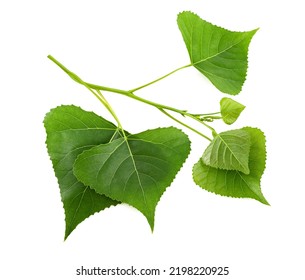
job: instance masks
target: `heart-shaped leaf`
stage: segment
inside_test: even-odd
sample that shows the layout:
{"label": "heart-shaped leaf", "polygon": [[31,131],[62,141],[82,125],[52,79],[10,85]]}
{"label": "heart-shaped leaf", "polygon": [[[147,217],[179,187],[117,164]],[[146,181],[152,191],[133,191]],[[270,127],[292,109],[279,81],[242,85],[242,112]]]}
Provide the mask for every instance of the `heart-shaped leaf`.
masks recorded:
{"label": "heart-shaped leaf", "polygon": [[49,155],[50,156],[60,189],[61,196],[64,207],[66,224],[65,239],[67,238],[77,225],[91,215],[119,202],[97,193],[77,180],[73,173],[73,164],[78,155],[84,151],[102,143],[107,143],[112,139],[118,137],[117,128],[111,123],[91,112],[87,112],[76,106],[60,106],[50,111],[44,119],[44,123],[47,134],[47,138],[46,142]]}
{"label": "heart-shaped leaf", "polygon": [[245,108],[245,106],[238,102],[230,98],[225,98],[222,98],[220,102],[221,114],[223,121],[227,124],[233,124],[238,118],[241,113]]}
{"label": "heart-shaped leaf", "polygon": [[264,204],[268,204],[261,191],[260,184],[260,180],[263,174],[265,168],[266,154],[265,137],[262,131],[255,128],[246,127],[241,129],[245,131],[251,136],[251,144],[249,158],[249,168],[250,172],[249,174],[245,174],[239,171],[233,170],[221,170],[204,164],[203,160],[201,159],[193,166],[193,178],[196,184],[208,191],[225,196],[244,198],[252,198],[257,200]]}
{"label": "heart-shaped leaf", "polygon": [[74,164],[74,174],[78,179],[98,192],[119,201],[127,203],[142,212],[153,230],[155,209],[157,204],[165,190],[171,183],[186,159],[190,151],[190,143],[188,137],[181,131],[173,127],[168,128],[161,128],[150,130],[134,135],[130,135],[126,138],[121,138],[111,142],[112,143],[97,146],[80,154]]}
{"label": "heart-shaped leaf", "polygon": [[206,149],[202,157],[203,163],[209,166],[216,168],[230,170],[235,170],[240,171],[246,174],[250,173],[248,162],[249,162],[250,144],[250,134],[246,130],[240,129],[234,130],[226,131],[216,135],[215,137]]}
{"label": "heart-shaped leaf", "polygon": [[246,78],[246,74],[248,65],[247,58],[249,43],[258,29],[246,32],[233,32],[214,25],[202,19],[192,12],[183,12],[178,15],[178,25],[189,53],[190,58],[192,65],[204,75],[222,92],[234,95],[239,93]]}

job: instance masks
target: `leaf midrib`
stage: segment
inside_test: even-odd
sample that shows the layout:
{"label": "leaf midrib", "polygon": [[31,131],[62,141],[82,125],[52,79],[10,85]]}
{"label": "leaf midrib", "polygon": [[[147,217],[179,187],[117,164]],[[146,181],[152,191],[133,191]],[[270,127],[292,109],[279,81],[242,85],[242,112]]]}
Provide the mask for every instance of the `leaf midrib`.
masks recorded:
{"label": "leaf midrib", "polygon": [[[206,61],[220,55],[221,54],[225,52],[242,42],[245,38],[243,38],[236,43],[231,45],[225,49],[211,56],[205,58],[196,62],[194,62],[192,61],[193,59],[192,60],[193,54],[193,50],[191,52],[191,61],[192,66],[196,66],[198,64]],[[190,48],[192,49],[194,48]],[[218,45],[219,47],[219,44]]]}
{"label": "leaf midrib", "polygon": [[[247,170],[249,169],[247,165],[246,168],[238,159],[228,145],[221,136],[219,133],[218,136],[222,141],[231,153],[241,166],[246,170]],[[231,163],[232,165],[232,161],[231,159]]]}
{"label": "leaf midrib", "polygon": [[129,144],[128,141],[127,137],[125,135],[124,140],[126,143],[129,153],[130,156],[136,173],[139,184],[141,188],[142,193],[144,201],[145,204],[147,208],[148,208],[148,207],[145,194],[144,189],[142,185],[142,183],[140,179],[139,173],[137,169],[137,168],[132,152]]}
{"label": "leaf midrib", "polygon": [[84,196],[88,189],[88,185],[87,188],[86,186],[82,193],[80,193],[73,198],[72,203],[80,194],[81,196],[81,197],[78,205],[73,214],[73,216],[71,220],[67,229],[66,228],[67,232],[70,232],[76,217],[76,215],[79,210],[81,205],[84,198]]}
{"label": "leaf midrib", "polygon": [[[142,184],[137,167],[130,147],[126,136],[124,135],[123,139],[122,140],[120,139],[122,142],[117,146],[115,148],[109,155],[109,156],[105,162],[110,158],[110,156],[114,154],[116,150],[124,144],[126,144],[128,151],[129,157],[131,158],[134,169],[134,170],[136,173],[137,177],[141,190],[146,207],[148,207],[145,195],[144,189],[142,185]],[[99,175],[102,169],[103,168],[100,168],[96,176],[96,184],[99,184],[97,183]],[[86,161],[89,157],[91,157],[95,156],[95,154],[88,157],[86,157]],[[135,139],[133,140],[138,140],[139,142],[139,139]],[[111,188],[111,183],[110,186]],[[126,160],[125,158],[124,160]],[[116,199],[115,197],[114,199]]]}
{"label": "leaf midrib", "polygon": [[89,127],[85,128],[72,128],[60,130],[55,130],[50,132],[53,133],[58,133],[68,131],[81,131],[96,130],[100,130],[113,131],[117,131],[117,129],[115,128],[102,128],[96,127],[92,128]]}
{"label": "leaf midrib", "polygon": [[[248,184],[246,180],[245,181],[244,176],[248,176],[253,178],[255,179],[257,178],[253,177],[249,174],[248,175],[246,174],[240,173],[242,172],[237,171],[237,172],[241,179],[247,186],[251,192],[255,194],[259,200],[260,202],[262,197],[256,193],[258,192],[254,191],[256,190],[252,188],[250,184]],[[268,203],[267,200],[266,202]],[[260,180],[259,181],[260,183]]]}

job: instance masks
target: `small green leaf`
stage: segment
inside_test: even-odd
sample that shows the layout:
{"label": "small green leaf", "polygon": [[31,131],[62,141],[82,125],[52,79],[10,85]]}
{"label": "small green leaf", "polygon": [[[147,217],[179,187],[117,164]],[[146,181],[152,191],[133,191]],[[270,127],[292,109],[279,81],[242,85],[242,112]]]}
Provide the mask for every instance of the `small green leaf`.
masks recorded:
{"label": "small green leaf", "polygon": [[203,163],[209,166],[216,168],[228,170],[235,170],[240,171],[246,174],[250,173],[248,164],[250,149],[250,136],[248,132],[241,129],[232,130],[220,133],[214,138],[206,149],[202,157]]}
{"label": "small green leaf", "polygon": [[171,183],[180,169],[187,157],[190,151],[190,143],[187,136],[183,132],[173,127],[168,128],[161,128],[150,130],[134,135],[129,135],[127,139],[121,138],[114,141],[108,144],[100,145],[89,150],[84,151],[77,159],[74,165],[74,174],[78,179],[98,192],[119,201],[127,203],[142,212],[153,230],[155,209],[157,204],[165,190]]}
{"label": "small green leaf", "polygon": [[246,74],[248,65],[247,58],[249,43],[258,29],[246,32],[235,32],[224,29],[207,22],[191,12],[183,12],[178,15],[178,25],[189,53],[192,65],[204,75],[222,92],[234,95],[239,93],[246,78]]}
{"label": "small green leaf", "polygon": [[239,171],[233,170],[222,170],[206,165],[201,159],[193,166],[193,178],[196,184],[208,191],[225,196],[244,198],[252,198],[257,200],[264,204],[269,205],[267,201],[262,194],[260,186],[260,180],[263,174],[265,168],[266,154],[265,137],[262,131],[258,129],[249,127],[246,127],[241,129],[245,131],[251,136],[251,144],[249,158],[249,166],[250,172],[249,174],[245,174]]}
{"label": "small green leaf", "polygon": [[44,119],[44,123],[47,134],[47,138],[46,142],[49,155],[52,161],[53,167],[59,184],[62,201],[64,206],[66,226],[65,239],[67,238],[77,225],[91,215],[119,202],[97,193],[77,180],[73,173],[73,164],[78,155],[84,151],[102,143],[107,143],[117,135],[117,128],[111,123],[91,112],[87,112],[76,106],[60,106],[50,111]]}
{"label": "small green leaf", "polygon": [[227,124],[233,124],[238,118],[241,113],[245,108],[245,106],[238,102],[230,98],[225,98],[222,98],[220,102],[221,114],[223,121]]}

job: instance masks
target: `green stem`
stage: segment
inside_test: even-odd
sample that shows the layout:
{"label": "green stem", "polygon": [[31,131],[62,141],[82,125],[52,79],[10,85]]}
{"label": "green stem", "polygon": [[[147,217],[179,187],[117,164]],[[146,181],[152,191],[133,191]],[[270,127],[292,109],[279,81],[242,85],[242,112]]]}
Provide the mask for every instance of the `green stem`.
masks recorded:
{"label": "green stem", "polygon": [[185,127],[196,133],[201,136],[210,141],[212,141],[212,139],[211,139],[205,135],[193,128],[179,120],[174,117],[170,114],[164,110],[163,109],[159,109],[161,112],[173,120]]}
{"label": "green stem", "polygon": [[88,83],[85,82],[79,77],[68,69],[53,57],[50,55],[47,57],[57,65],[65,72],[75,81],[83,85],[93,93],[101,102],[107,109],[111,114],[117,122],[118,126],[123,132],[124,136],[125,136],[122,126],[119,120],[114,111],[110,105],[100,91],[101,90],[112,92],[124,95],[131,98],[155,107],[163,113],[175,121],[193,131],[210,141],[210,138],[184,123],[175,118],[164,110],[168,110],[177,113],[181,114],[183,116],[187,116],[199,122],[211,130],[213,134],[217,134],[215,130],[210,126],[203,121],[198,118],[199,114],[198,115],[190,114],[186,110],[182,110],[169,106],[154,102],[143,98],[133,94],[133,92],[150,85],[165,78],[166,77],[184,68],[190,67],[191,64],[178,68],[168,74],[163,76],[160,78],[142,86],[129,91],[107,87],[102,86]]}
{"label": "green stem", "polygon": [[180,114],[185,115],[187,114],[185,110],[180,110],[176,108],[169,106],[154,102],[144,98],[138,96],[128,92],[124,92],[126,93],[124,95],[131,98],[141,102],[155,107],[159,109],[164,109],[172,111]]}
{"label": "green stem", "polygon": [[102,97],[104,101],[104,105],[111,114],[117,123],[118,124],[118,128],[122,130],[124,137],[126,137],[122,126],[120,121],[115,112],[109,103],[100,91],[97,90],[97,93]]}
{"label": "green stem", "polygon": [[217,134],[215,130],[215,129],[208,125],[203,121],[197,118],[197,117],[190,113],[184,110],[180,110],[176,108],[154,102],[143,98],[128,92],[124,92],[126,93],[124,95],[139,101],[163,110],[165,109],[168,110],[178,113],[184,116],[187,116],[199,122],[208,128],[214,133]]}
{"label": "green stem", "polygon": [[191,64],[189,64],[178,68],[163,76],[155,80],[141,86],[133,89],[131,90],[129,90],[129,92],[133,92],[132,93],[139,90],[151,85],[171,75],[178,71],[189,67],[193,65]]}
{"label": "green stem", "polygon": [[68,69],[62,64],[53,57],[50,55],[47,57],[54,62],[57,65],[65,72],[75,81],[80,84],[81,84],[87,88],[92,94],[98,98],[98,99],[105,107],[113,117],[117,123],[119,129],[122,130],[122,131],[125,137],[125,134],[121,124],[116,114],[111,106],[99,90],[94,91],[91,87],[78,76],[74,73],[72,72]]}
{"label": "green stem", "polygon": [[[54,62],[57,65],[75,81],[85,86],[91,90],[95,90],[99,91],[102,90],[121,94],[137,100],[153,106],[159,108],[170,110],[181,114],[184,114],[185,111],[180,110],[172,107],[156,103],[146,99],[140,97],[135,95],[132,92],[134,91],[129,91],[112,88],[88,83],[85,82],[79,77],[68,69],[62,64],[49,54],[48,58]],[[177,69],[174,71],[170,73],[173,73],[179,70]],[[184,68],[183,66],[182,68],[178,68],[180,69]]]}
{"label": "green stem", "polygon": [[88,86],[93,89],[97,90],[101,90],[115,93],[124,94],[124,95],[130,91],[122,90],[114,88],[107,87],[93,84],[89,83],[87,83]]}
{"label": "green stem", "polygon": [[197,121],[205,126],[209,129],[211,130],[213,135],[217,135],[217,133],[214,128],[213,128],[207,124],[203,121],[194,116],[195,115],[189,114],[187,114],[185,115]]}
{"label": "green stem", "polygon": [[213,115],[217,115],[221,113],[222,112],[216,112],[212,113],[200,114],[192,114],[195,116],[204,116],[209,117]]}

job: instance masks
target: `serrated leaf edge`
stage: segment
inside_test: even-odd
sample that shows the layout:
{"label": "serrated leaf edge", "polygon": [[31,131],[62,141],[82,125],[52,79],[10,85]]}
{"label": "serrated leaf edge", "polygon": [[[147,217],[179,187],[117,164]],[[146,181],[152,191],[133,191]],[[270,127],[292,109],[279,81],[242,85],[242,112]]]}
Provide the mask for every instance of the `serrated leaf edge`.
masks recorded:
{"label": "serrated leaf edge", "polygon": [[[66,211],[64,207],[64,203],[62,198],[62,194],[60,188],[59,179],[55,176],[59,190],[60,194],[60,199],[62,203],[62,207],[64,211],[65,230],[64,241],[65,241],[76,228],[85,221],[92,216],[101,212],[109,208],[114,207],[121,203],[115,199],[111,199],[118,202],[118,204],[114,205],[110,205],[99,211],[97,211],[85,218],[82,222],[77,224],[75,228],[67,234],[67,229]],[[70,105],[60,105],[53,108],[48,112],[46,113],[43,122],[43,124],[46,132],[47,130],[45,122],[46,118],[54,111],[59,108],[68,106],[71,107],[78,108],[85,111],[85,110],[78,106],[72,104]],[[46,133],[47,137],[46,136],[45,144],[47,149],[47,153],[52,165],[53,172],[55,173],[55,167],[52,160],[51,156],[50,156],[48,151],[49,151],[48,141],[49,137],[48,133]],[[92,111],[86,111],[87,112],[92,113],[99,117],[101,117]],[[75,177],[79,183],[80,182],[82,184],[86,187],[88,187],[78,180],[75,175]]]}
{"label": "serrated leaf edge", "polygon": [[[153,129],[149,129],[144,131],[133,134],[130,134],[130,136],[132,136],[143,132],[147,132],[152,131],[157,129],[172,128],[178,131],[179,131],[185,135],[189,143],[189,151],[186,158],[185,159],[182,163],[180,167],[171,181],[165,189],[164,191],[158,200],[156,204],[155,210],[154,213],[154,221],[153,225],[150,225],[151,230],[152,232],[154,231],[155,217],[157,207],[162,197],[169,187],[171,186],[177,175],[180,171],[188,158],[191,151],[191,142],[188,136],[183,130],[173,126],[168,126],[170,127],[158,127]],[[111,196],[107,195],[107,197],[108,197],[123,204],[125,204],[137,210],[138,211],[147,219],[145,215],[139,210],[135,207],[125,202],[120,201],[116,199]],[[93,190],[95,189],[88,185],[83,184]],[[77,157],[75,161],[81,156],[83,152],[77,156]],[[100,144],[103,145],[108,145],[106,144]],[[73,174],[74,172],[74,167],[73,169]],[[76,175],[74,175],[77,179]],[[148,220],[146,221],[150,224],[148,221]]]}
{"label": "serrated leaf edge", "polygon": [[[75,226],[76,227],[72,230],[67,234],[68,227],[67,226],[68,224],[66,218],[66,211],[64,207],[64,202],[62,198],[62,194],[60,188],[59,179],[55,176],[59,190],[61,203],[62,203],[62,208],[64,213],[65,229],[64,242],[76,228],[86,220],[92,216],[101,212],[109,208],[114,207],[121,203],[121,202],[114,199],[111,199],[118,202],[118,204],[114,205],[110,205],[99,211],[97,211],[87,217]],[[54,165],[50,156],[48,152],[47,153],[49,158],[51,162],[53,171],[55,173]],[[48,146],[47,142],[48,136],[45,142],[45,144],[48,151]],[[87,186],[86,186],[76,178],[78,182],[83,184],[85,187],[89,187]]]}
{"label": "serrated leaf edge", "polygon": [[[223,170],[234,171],[238,171],[246,175],[249,175],[250,171],[250,169],[249,172],[244,172],[240,170],[234,169],[227,169],[223,167],[219,167],[215,169]],[[220,136],[222,135],[219,135],[222,133],[218,133],[215,138],[218,137],[220,137],[223,143],[225,143],[225,145],[231,152],[231,150],[228,146],[225,141],[224,142]],[[204,164],[213,168],[216,168],[210,165],[205,163],[202,157],[200,158],[203,163]],[[238,159],[234,156],[236,160],[240,163]],[[229,132],[233,130],[230,130],[229,131],[225,131],[225,132]],[[239,129],[234,129],[234,130],[238,130]],[[247,166],[248,168],[249,169],[249,166]],[[251,142],[251,139],[250,140]],[[251,143],[250,144],[251,146]]]}
{"label": "serrated leaf edge", "polygon": [[[192,178],[196,185],[208,192],[217,195],[224,197],[227,197],[241,199],[254,199],[252,198],[246,197],[242,197],[227,195],[220,194],[207,189],[203,188],[198,184],[195,182],[194,173],[194,167],[201,162],[202,162],[201,158],[193,165],[192,172]],[[267,151],[267,149],[265,149],[265,154],[264,169],[261,176],[259,180],[259,185],[261,186],[261,179],[263,176],[266,169]],[[259,130],[264,136],[265,140],[265,147],[267,146],[266,143],[267,142],[265,134],[262,130],[256,127],[253,127],[247,126],[242,128],[247,128],[255,129]],[[264,204],[270,206],[269,202],[265,199],[266,203],[263,203]],[[209,166],[211,168],[215,168],[208,165],[206,166]],[[223,170],[219,168],[217,168],[220,170]],[[234,171],[239,172],[241,171],[236,171],[236,170]],[[262,203],[263,202],[259,201],[260,202]],[[217,169],[216,167],[215,169]],[[261,191],[261,187],[260,188]]]}
{"label": "serrated leaf edge", "polygon": [[[191,11],[183,11],[177,14],[177,24],[179,16],[185,13],[190,13],[198,17],[202,20],[216,27],[226,31],[233,32],[245,33],[248,32],[254,32],[249,42],[249,44],[246,57],[247,66],[243,83],[241,85],[240,90],[236,93],[225,93],[227,94],[235,96],[239,94],[242,90],[245,83],[247,79],[248,72],[249,56],[249,50],[250,44],[254,36],[259,29],[259,28],[247,31],[240,31],[230,30],[213,23],[210,22],[201,18],[199,15]],[[191,62],[193,67],[195,67],[195,64]],[[207,79],[216,87],[208,78]],[[178,26],[178,27],[180,31],[179,24]],[[198,63],[197,61],[196,65]]]}
{"label": "serrated leaf edge", "polygon": [[[227,97],[223,97],[220,101],[219,104],[220,102],[220,111],[222,118],[222,119],[225,124],[230,125],[234,124],[239,118],[240,114],[245,110],[246,106],[235,100],[231,98]],[[225,116],[223,113],[221,109],[223,100],[225,100],[226,99],[230,99],[235,102],[241,105],[242,107],[241,111],[239,113],[238,117],[232,122],[226,122],[225,119],[226,119],[228,115],[230,115],[228,112]]]}

